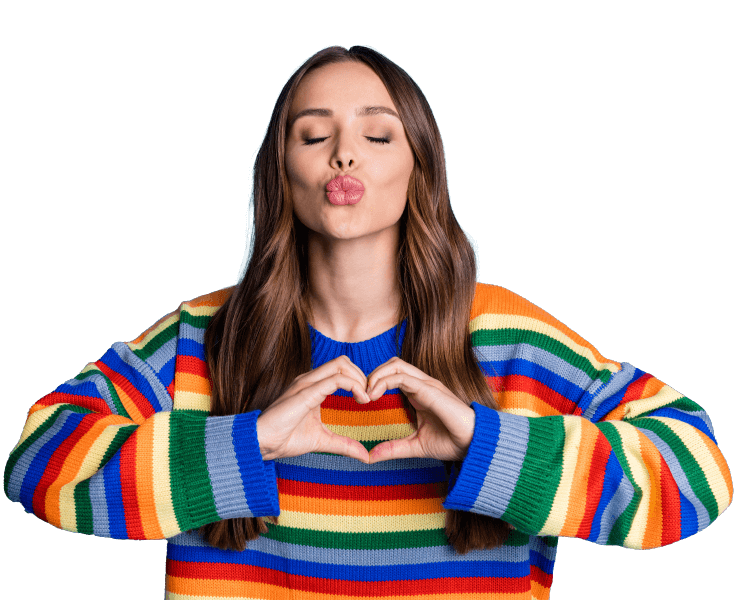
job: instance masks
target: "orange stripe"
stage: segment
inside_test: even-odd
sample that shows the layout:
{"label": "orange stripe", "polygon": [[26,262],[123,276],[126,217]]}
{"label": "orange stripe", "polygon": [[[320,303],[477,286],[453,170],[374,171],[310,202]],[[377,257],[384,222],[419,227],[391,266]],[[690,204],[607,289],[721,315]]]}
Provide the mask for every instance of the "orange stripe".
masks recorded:
{"label": "orange stripe", "polygon": [[140,424],[144,422],[145,418],[129,395],[117,384],[111,381],[112,384],[126,412],[134,423]]}
{"label": "orange stripe", "polygon": [[[139,427],[135,433],[136,439],[136,481],[138,506],[140,514],[141,523],[145,539],[160,539],[164,538],[157,516],[156,503],[153,484],[154,469],[153,458],[153,447],[154,423],[150,420]],[[169,468],[166,464],[163,468]]]}
{"label": "orange stripe", "polygon": [[236,286],[231,286],[219,290],[202,295],[184,303],[187,306],[193,307],[210,306],[214,306],[214,307],[223,305],[233,292]]}
{"label": "orange stripe", "polygon": [[714,461],[718,467],[728,489],[730,502],[732,501],[733,495],[733,486],[728,465],[725,458],[718,448],[707,435],[699,430],[698,431],[702,440],[710,452]]}
{"label": "orange stripe", "polygon": [[176,375],[176,387],[178,391],[202,394],[206,395],[211,394],[211,386],[208,380],[201,376],[181,371],[178,371]]}
{"label": "orange stripe", "polygon": [[644,387],[640,396],[641,399],[652,397],[656,395],[665,385],[664,383],[656,378],[651,376],[651,378]]}
{"label": "orange stripe", "polygon": [[598,361],[612,364],[619,367],[620,363],[607,359],[600,354],[593,345],[545,311],[521,296],[503,287],[484,283],[477,283],[470,315],[471,320],[483,314],[510,314],[524,316],[536,319],[548,324],[557,329],[577,343],[590,349],[594,354]]}
{"label": "orange stripe", "polygon": [[640,452],[642,459],[648,470],[650,479],[650,502],[649,506],[647,524],[641,544],[642,549],[660,547],[662,537],[662,496],[660,488],[662,456],[647,436],[638,430],[638,435],[640,443]]}
{"label": "orange stripe", "polygon": [[587,501],[589,477],[591,469],[591,462],[599,432],[598,428],[589,422],[582,422],[578,456],[572,482],[565,522],[559,536],[576,537],[584,515]]}
{"label": "orange stripe", "polygon": [[76,478],[91,448],[100,436],[109,426],[122,424],[127,425],[131,424],[130,419],[117,415],[109,415],[101,418],[93,424],[89,431],[81,437],[66,457],[57,477],[47,490],[45,502],[47,521],[54,526],[61,528],[61,509],[60,502],[61,488]]}
{"label": "orange stripe", "polygon": [[326,409],[321,407],[321,419],[324,424],[328,424],[342,426],[371,426],[397,424],[410,422],[404,409],[402,408],[384,410],[352,411],[347,411],[332,409]]}
{"label": "orange stripe", "polygon": [[562,414],[551,405],[536,396],[525,392],[505,391],[499,395],[500,409],[519,409],[519,408],[531,410],[541,416],[558,416]]}
{"label": "orange stripe", "polygon": [[442,505],[443,498],[407,499],[380,501],[362,501],[314,498],[309,497],[279,494],[280,509],[297,512],[330,515],[355,516],[385,516],[431,514],[440,513],[445,511]]}
{"label": "orange stripe", "polygon": [[[172,593],[195,597],[199,596],[212,597],[255,598],[262,598],[266,600],[278,599],[287,590],[279,586],[260,584],[252,582],[210,579],[201,579],[178,577],[167,575],[166,580],[166,590]],[[292,591],[291,598],[296,598],[296,593]]]}

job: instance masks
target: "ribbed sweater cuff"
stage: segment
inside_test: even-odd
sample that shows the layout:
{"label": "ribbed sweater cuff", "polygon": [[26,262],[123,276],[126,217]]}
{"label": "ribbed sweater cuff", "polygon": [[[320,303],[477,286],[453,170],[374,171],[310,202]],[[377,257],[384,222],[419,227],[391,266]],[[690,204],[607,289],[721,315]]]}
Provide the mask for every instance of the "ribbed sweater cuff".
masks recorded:
{"label": "ribbed sweater cuff", "polygon": [[[443,506],[447,509],[465,510],[500,518],[508,511],[515,488],[522,487],[520,477],[525,458],[533,443],[547,443],[547,440],[531,440],[529,433],[529,417],[504,413],[473,402],[471,406],[476,414],[473,438],[459,473],[450,480],[449,492]],[[539,475],[527,479],[525,496],[536,502],[540,496],[537,488],[542,486]]]}
{"label": "ribbed sweater cuff", "polygon": [[176,511],[183,530],[188,530],[222,519],[275,515],[279,515],[279,507],[275,467],[273,461],[263,461],[257,440],[256,421],[261,411],[253,411],[236,415],[206,417],[174,413],[178,431],[176,438],[179,442],[173,448],[175,461],[177,465],[173,475],[182,480],[172,482],[173,489],[182,490]]}

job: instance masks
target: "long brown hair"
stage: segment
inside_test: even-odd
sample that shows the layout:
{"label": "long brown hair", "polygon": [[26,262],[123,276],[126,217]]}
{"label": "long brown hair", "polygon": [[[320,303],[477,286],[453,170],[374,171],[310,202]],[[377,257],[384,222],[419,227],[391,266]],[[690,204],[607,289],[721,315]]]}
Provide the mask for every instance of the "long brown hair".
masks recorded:
{"label": "long brown hair", "polygon": [[[369,65],[383,82],[400,116],[415,158],[409,184],[407,205],[402,216],[397,272],[402,299],[397,322],[408,319],[400,357],[446,385],[457,397],[497,409],[497,403],[475,357],[469,331],[470,312],[476,285],[476,258],[470,243],[457,221],[450,206],[442,140],[432,112],[422,91],[405,71],[377,51],[362,46],[344,47],[334,46],[315,53],[291,77],[281,91],[254,166],[253,209],[253,235],[246,270],[227,301],[217,311],[206,329],[204,344],[212,385],[211,415],[226,415],[265,409],[288,388],[296,376],[311,370],[311,342],[307,323],[312,317],[308,300],[307,230],[295,216],[285,168],[285,147],[288,113],[298,86],[308,72],[331,63],[354,61]],[[471,512],[447,510],[445,530],[450,544],[462,555],[472,549],[497,547],[504,542],[510,528],[503,521]],[[262,517],[220,520],[200,528],[208,543],[223,549],[245,550],[247,541],[269,531]],[[407,412],[416,415],[406,396],[401,393]],[[264,517],[276,524],[277,517]],[[452,463],[445,461],[448,474]]]}

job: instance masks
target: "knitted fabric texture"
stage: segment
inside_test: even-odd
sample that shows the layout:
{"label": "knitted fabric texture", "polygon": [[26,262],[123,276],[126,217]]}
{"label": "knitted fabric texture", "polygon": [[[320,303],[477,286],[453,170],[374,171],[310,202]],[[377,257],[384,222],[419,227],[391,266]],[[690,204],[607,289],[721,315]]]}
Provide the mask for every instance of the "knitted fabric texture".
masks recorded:
{"label": "knitted fabric texture", "polygon": [[[257,411],[229,416],[209,416],[210,386],[202,341],[209,319],[233,291],[231,287],[184,302],[129,343],[116,342],[100,359],[32,405],[21,437],[5,466],[5,494],[41,519],[65,530],[114,538],[167,539],[166,591],[168,599],[247,598],[317,600],[370,597],[545,599],[550,593],[558,535],[639,549],[668,545],[707,527],[730,503],[733,491],[728,467],[716,444],[711,422],[701,407],[651,375],[631,365],[606,359],[592,345],[529,301],[501,287],[478,283],[468,325],[479,365],[492,389],[501,390],[499,412],[472,401],[476,417],[472,442],[460,469],[448,476],[442,462],[435,459],[395,459],[370,465],[342,456],[321,452],[264,462],[256,439]],[[368,405],[357,404],[349,392],[340,389],[321,405],[322,422],[332,431],[359,441],[369,449],[382,441],[405,437],[415,430],[396,388]],[[444,534],[445,509],[470,511],[503,519],[515,527],[503,547],[457,555]],[[346,353],[366,374],[398,353],[405,331],[405,321],[385,333],[359,343],[340,343],[311,328],[313,367]],[[241,552],[219,550],[205,543],[196,528],[221,518],[279,515],[278,522]]]}

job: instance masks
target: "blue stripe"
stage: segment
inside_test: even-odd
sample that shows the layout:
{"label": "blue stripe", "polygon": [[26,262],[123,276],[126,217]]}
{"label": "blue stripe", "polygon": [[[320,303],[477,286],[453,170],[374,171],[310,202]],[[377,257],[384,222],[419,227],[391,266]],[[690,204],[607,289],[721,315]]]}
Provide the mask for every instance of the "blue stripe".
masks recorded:
{"label": "blue stripe", "polygon": [[[148,379],[138,368],[143,367],[151,370],[152,377],[156,377],[152,369],[131,351],[129,347],[125,344],[118,342],[111,347],[100,360],[101,362],[120,375],[126,378],[139,393],[143,395],[156,412],[164,410],[162,405],[158,399],[156,393]],[[116,350],[119,350],[127,354],[127,359],[139,364],[134,365],[130,364],[122,359],[119,355]],[[156,382],[161,385],[161,381]]]}
{"label": "blue stripe", "polygon": [[65,420],[56,433],[41,447],[28,467],[20,491],[20,501],[28,512],[32,512],[32,503],[34,493],[47,468],[52,455],[58,448],[74,431],[83,419],[85,415],[80,414],[69,411],[62,411]]}
{"label": "blue stripe", "polygon": [[180,337],[178,340],[177,354],[181,356],[188,356],[198,358],[205,361],[205,353],[203,344],[190,339]]}
{"label": "blue stripe", "polygon": [[586,539],[592,542],[597,542],[601,536],[602,523],[604,512],[618,489],[624,473],[615,453],[612,450],[606,465],[602,490],[598,506],[593,518],[589,535]]}
{"label": "blue stripe", "polygon": [[553,574],[554,566],[554,560],[549,560],[544,556],[538,552],[534,551],[530,551],[530,565],[535,566],[547,574]]}
{"label": "blue stripe", "polygon": [[103,470],[104,474],[104,481],[110,536],[119,539],[125,539],[128,537],[126,529],[124,508],[123,506],[120,465],[120,449],[109,461]]}
{"label": "blue stripe", "polygon": [[513,359],[505,361],[491,361],[484,363],[488,369],[494,369],[500,376],[515,375],[528,377],[556,392],[576,404],[583,393],[583,389],[569,381],[563,377],[543,367],[536,363],[523,359]]}
{"label": "blue stripe", "polygon": [[[362,582],[383,581],[436,579],[442,577],[458,578],[463,577],[484,577],[513,578],[528,577],[530,568],[529,562],[487,561],[470,561],[466,560],[413,564],[371,565],[349,565],[316,563],[311,561],[295,560],[255,551],[249,548],[241,552],[236,552],[209,547],[169,545],[167,553],[168,559],[177,561],[253,565],[293,575]],[[337,551],[337,559],[341,560],[344,550]],[[550,562],[543,558],[545,566]]]}
{"label": "blue stripe", "polygon": [[259,447],[256,424],[261,411],[256,410],[236,415],[233,420],[231,435],[236,459],[241,477],[242,485],[249,514],[244,516],[276,516],[280,513],[277,480],[275,470],[275,460],[263,460]]}
{"label": "blue stripe", "polygon": [[205,441],[207,466],[217,512],[221,519],[241,517],[250,513],[245,493],[238,462],[236,456],[232,429],[236,415],[214,416],[206,418],[205,431]]}
{"label": "blue stripe", "polygon": [[[447,481],[447,473],[441,461],[433,461],[439,464],[431,467],[412,468],[418,459],[409,459],[387,460],[370,466],[355,459],[344,457],[348,460],[352,460],[361,466],[358,470],[341,471],[341,485],[368,486],[372,487],[379,486],[412,485],[418,483],[438,483],[442,481]],[[281,461],[275,461],[275,468],[278,478],[311,483],[336,485],[338,474],[332,469],[314,469],[295,464],[287,464]]]}
{"label": "blue stripe", "polygon": [[672,408],[660,408],[649,413],[640,415],[635,418],[650,417],[665,417],[678,420],[688,424],[700,430],[712,440],[716,445],[716,440],[713,434],[707,426],[704,420],[698,417],[695,417],[683,411]]}
{"label": "blue stripe", "polygon": [[681,528],[680,537],[682,539],[694,534],[699,530],[697,512],[692,502],[689,501],[679,490],[681,519]]}

